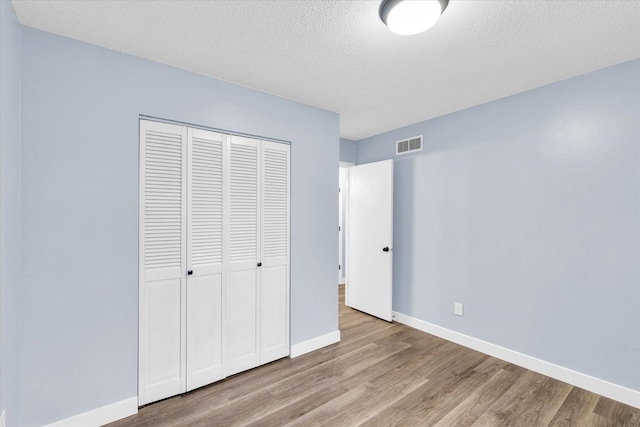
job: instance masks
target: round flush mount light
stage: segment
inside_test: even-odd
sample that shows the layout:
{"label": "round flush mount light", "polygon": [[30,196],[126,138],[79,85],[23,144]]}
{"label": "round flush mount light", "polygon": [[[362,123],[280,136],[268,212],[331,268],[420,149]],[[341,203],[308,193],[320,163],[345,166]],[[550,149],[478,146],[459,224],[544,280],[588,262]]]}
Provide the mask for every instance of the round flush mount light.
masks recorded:
{"label": "round flush mount light", "polygon": [[434,25],[438,21],[448,4],[450,0],[383,0],[379,9],[379,15],[381,19],[389,28],[393,32],[400,35],[410,35],[419,33],[425,31]]}

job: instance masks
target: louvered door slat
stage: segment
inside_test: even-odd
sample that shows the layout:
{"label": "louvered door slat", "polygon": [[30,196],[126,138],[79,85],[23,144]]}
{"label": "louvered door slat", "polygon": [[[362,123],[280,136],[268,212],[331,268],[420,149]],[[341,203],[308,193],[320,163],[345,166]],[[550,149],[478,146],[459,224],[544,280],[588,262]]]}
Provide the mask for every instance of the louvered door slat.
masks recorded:
{"label": "louvered door slat", "polygon": [[191,266],[195,269],[203,264],[222,265],[222,205],[223,189],[222,185],[223,177],[223,148],[221,135],[214,133],[206,133],[200,130],[201,137],[192,136],[191,141],[192,159],[190,173],[190,192],[192,200],[190,207],[191,230],[190,237],[193,241],[200,241],[198,245],[192,244],[191,254],[192,258]]}
{"label": "louvered door slat", "polygon": [[257,261],[258,242],[257,238],[258,230],[258,146],[248,146],[232,143],[230,147],[230,210],[230,262]]}
{"label": "louvered door slat", "polygon": [[[144,191],[146,196],[171,192],[179,196],[183,187],[183,173],[181,152],[183,143],[181,127],[174,127],[172,133],[170,127],[166,126],[167,131],[162,132],[147,130],[143,140],[145,145],[144,174],[145,182]],[[149,197],[144,200],[144,219],[145,229],[161,229],[172,235],[170,252],[158,250],[157,242],[152,240],[145,242],[145,268],[157,267],[160,254],[166,254],[162,258],[162,267],[181,267],[182,259],[182,198],[159,200]]]}
{"label": "louvered door slat", "polygon": [[273,146],[266,146],[264,150],[263,167],[263,201],[264,205],[263,210],[264,214],[263,223],[263,258],[288,256],[287,250],[288,246],[288,217],[289,213],[288,186],[288,151],[280,150]]}

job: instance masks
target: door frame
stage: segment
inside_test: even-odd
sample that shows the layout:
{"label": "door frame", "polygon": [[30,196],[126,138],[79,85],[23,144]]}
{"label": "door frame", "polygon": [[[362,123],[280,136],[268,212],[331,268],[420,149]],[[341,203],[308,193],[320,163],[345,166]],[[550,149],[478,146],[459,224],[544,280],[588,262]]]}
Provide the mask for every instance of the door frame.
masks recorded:
{"label": "door frame", "polygon": [[345,273],[345,267],[347,264],[347,259],[348,235],[347,231],[348,217],[349,175],[349,168],[356,165],[352,162],[347,162],[339,161],[339,174],[342,169],[344,169],[346,173],[345,180],[341,185],[339,177],[339,259],[340,267],[338,279],[340,285],[346,285],[347,280],[347,276]]}

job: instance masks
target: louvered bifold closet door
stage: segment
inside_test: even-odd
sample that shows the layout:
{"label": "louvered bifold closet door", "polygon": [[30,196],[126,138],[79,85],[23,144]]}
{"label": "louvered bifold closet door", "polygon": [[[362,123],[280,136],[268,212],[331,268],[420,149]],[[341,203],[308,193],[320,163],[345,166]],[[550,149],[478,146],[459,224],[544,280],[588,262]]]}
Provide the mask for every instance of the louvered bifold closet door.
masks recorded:
{"label": "louvered bifold closet door", "polygon": [[139,405],[147,404],[185,391],[185,291],[186,237],[186,181],[187,157],[185,151],[186,129],[180,126],[140,120],[140,238],[139,292],[141,304],[139,321],[140,334]]}
{"label": "louvered bifold closet door", "polygon": [[284,144],[262,141],[262,172],[261,187],[262,213],[261,217],[262,227],[262,240],[260,280],[260,365],[289,355],[289,217],[290,213],[289,190],[289,146]]}
{"label": "louvered bifold closet door", "polygon": [[231,375],[258,365],[258,336],[257,332],[258,310],[258,274],[260,225],[259,220],[259,177],[260,141],[253,139],[230,135],[228,154],[229,173],[227,182],[229,198],[227,220],[228,246],[228,276],[226,294],[226,321],[228,362],[226,375]]}
{"label": "louvered bifold closet door", "polygon": [[223,324],[222,299],[223,267],[223,154],[224,150],[222,134],[203,130],[188,128],[188,213],[187,268],[190,273],[187,278],[187,391],[206,385],[223,378],[222,349]]}

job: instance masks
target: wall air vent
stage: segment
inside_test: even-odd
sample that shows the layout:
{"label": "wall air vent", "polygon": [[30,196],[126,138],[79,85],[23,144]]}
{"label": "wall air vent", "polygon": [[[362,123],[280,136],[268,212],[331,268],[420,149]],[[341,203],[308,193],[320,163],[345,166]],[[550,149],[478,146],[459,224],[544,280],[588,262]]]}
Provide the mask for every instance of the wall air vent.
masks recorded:
{"label": "wall air vent", "polygon": [[400,155],[422,150],[423,146],[423,135],[412,137],[407,139],[396,141],[396,155]]}

